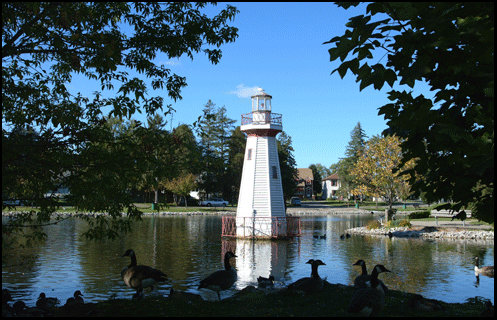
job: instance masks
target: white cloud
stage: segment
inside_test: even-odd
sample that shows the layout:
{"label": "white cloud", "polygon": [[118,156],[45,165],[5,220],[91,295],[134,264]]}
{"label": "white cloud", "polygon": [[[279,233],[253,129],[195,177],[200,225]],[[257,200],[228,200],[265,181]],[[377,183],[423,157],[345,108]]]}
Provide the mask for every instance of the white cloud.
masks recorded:
{"label": "white cloud", "polygon": [[249,98],[254,95],[260,92],[260,87],[256,86],[252,87],[246,87],[242,84],[241,84],[236,87],[236,90],[227,92],[227,94],[232,94],[236,95],[240,98]]}
{"label": "white cloud", "polygon": [[179,58],[177,59],[172,60],[174,59],[172,59],[168,61],[164,62],[161,63],[168,65],[173,66],[181,65]]}

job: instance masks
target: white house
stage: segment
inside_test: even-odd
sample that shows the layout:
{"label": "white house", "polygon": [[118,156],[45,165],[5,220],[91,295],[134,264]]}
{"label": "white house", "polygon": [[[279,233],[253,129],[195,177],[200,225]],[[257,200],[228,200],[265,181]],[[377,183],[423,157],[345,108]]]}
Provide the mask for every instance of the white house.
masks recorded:
{"label": "white house", "polygon": [[341,185],[340,183],[340,179],[337,174],[333,174],[322,180],[322,199],[327,199],[329,198],[333,199],[337,199],[337,192],[339,189]]}

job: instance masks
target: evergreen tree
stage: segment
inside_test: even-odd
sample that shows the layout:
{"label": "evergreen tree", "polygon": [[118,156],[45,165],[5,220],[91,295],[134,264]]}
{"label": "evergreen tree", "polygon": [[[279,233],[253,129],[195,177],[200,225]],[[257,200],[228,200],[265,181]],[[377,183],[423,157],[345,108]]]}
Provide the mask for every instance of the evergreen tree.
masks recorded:
{"label": "evergreen tree", "polygon": [[351,160],[351,163],[355,164],[358,160],[360,155],[363,151],[365,147],[367,137],[364,131],[361,126],[359,121],[351,132],[351,139],[349,142],[345,152],[345,157]]}
{"label": "evergreen tree", "polygon": [[284,197],[286,199],[290,199],[294,195],[298,182],[298,171],[296,167],[296,162],[293,153],[292,141],[290,136],[289,136],[283,131],[278,135],[277,140],[278,154],[281,173],[282,184]]}
{"label": "evergreen tree", "polygon": [[[347,198],[352,190],[356,189],[356,185],[354,181],[354,177],[351,175],[351,171],[357,163],[364,149],[366,143],[365,140],[367,137],[359,122],[357,124],[351,132],[351,139],[349,142],[345,152],[345,158],[341,159],[337,168],[337,173],[340,178],[341,182],[341,190],[340,195]],[[354,196],[354,200],[356,200],[355,195]]]}
{"label": "evergreen tree", "polygon": [[227,182],[226,188],[223,193],[224,200],[228,200],[229,202],[234,204],[238,202],[238,198],[241,181],[242,171],[244,160],[245,149],[246,143],[246,138],[245,134],[241,132],[240,127],[241,126],[237,126],[233,132],[228,142],[228,148],[229,152],[228,157],[227,172],[225,181]]}
{"label": "evergreen tree", "polygon": [[227,186],[225,177],[227,170],[227,166],[229,155],[228,140],[234,128],[234,124],[236,121],[231,119],[226,116],[226,107],[216,109],[213,102],[210,99],[203,110],[204,114],[199,123],[201,145],[203,150],[204,172],[202,172],[202,181],[199,185],[208,195],[212,193],[221,193],[226,190]]}
{"label": "evergreen tree", "polygon": [[321,184],[323,177],[322,177],[320,172],[315,164],[313,164],[308,167],[312,170],[314,179],[313,184],[313,194],[316,195],[322,192],[322,184]]}

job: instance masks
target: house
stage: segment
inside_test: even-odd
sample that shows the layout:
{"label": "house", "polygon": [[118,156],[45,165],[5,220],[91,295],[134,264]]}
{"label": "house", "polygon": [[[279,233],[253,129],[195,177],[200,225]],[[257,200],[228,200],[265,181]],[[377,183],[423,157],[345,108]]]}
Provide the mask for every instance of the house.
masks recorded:
{"label": "house", "polygon": [[313,185],[314,179],[312,170],[308,168],[298,168],[298,183],[296,191],[294,195],[302,199],[312,199],[313,189]]}
{"label": "house", "polygon": [[338,199],[337,194],[338,190],[340,187],[340,179],[338,175],[337,174],[333,174],[322,180],[322,199],[327,199],[329,198],[334,199]]}

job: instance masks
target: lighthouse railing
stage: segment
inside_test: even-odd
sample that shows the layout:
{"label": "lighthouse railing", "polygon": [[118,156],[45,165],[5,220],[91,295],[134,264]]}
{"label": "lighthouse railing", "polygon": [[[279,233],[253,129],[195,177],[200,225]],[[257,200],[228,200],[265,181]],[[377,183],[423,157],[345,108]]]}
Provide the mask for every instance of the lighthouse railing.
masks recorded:
{"label": "lighthouse railing", "polygon": [[[244,217],[238,218],[234,215],[222,216],[222,236],[225,237],[270,238],[292,237],[301,236],[301,225],[299,217]],[[243,234],[237,234],[237,218],[239,223],[243,228]],[[282,230],[281,227],[285,227],[286,224],[286,228]]]}
{"label": "lighthouse railing", "polygon": [[242,114],[241,124],[243,125],[256,124],[267,124],[282,125],[282,114],[272,113],[268,111],[269,112]]}

